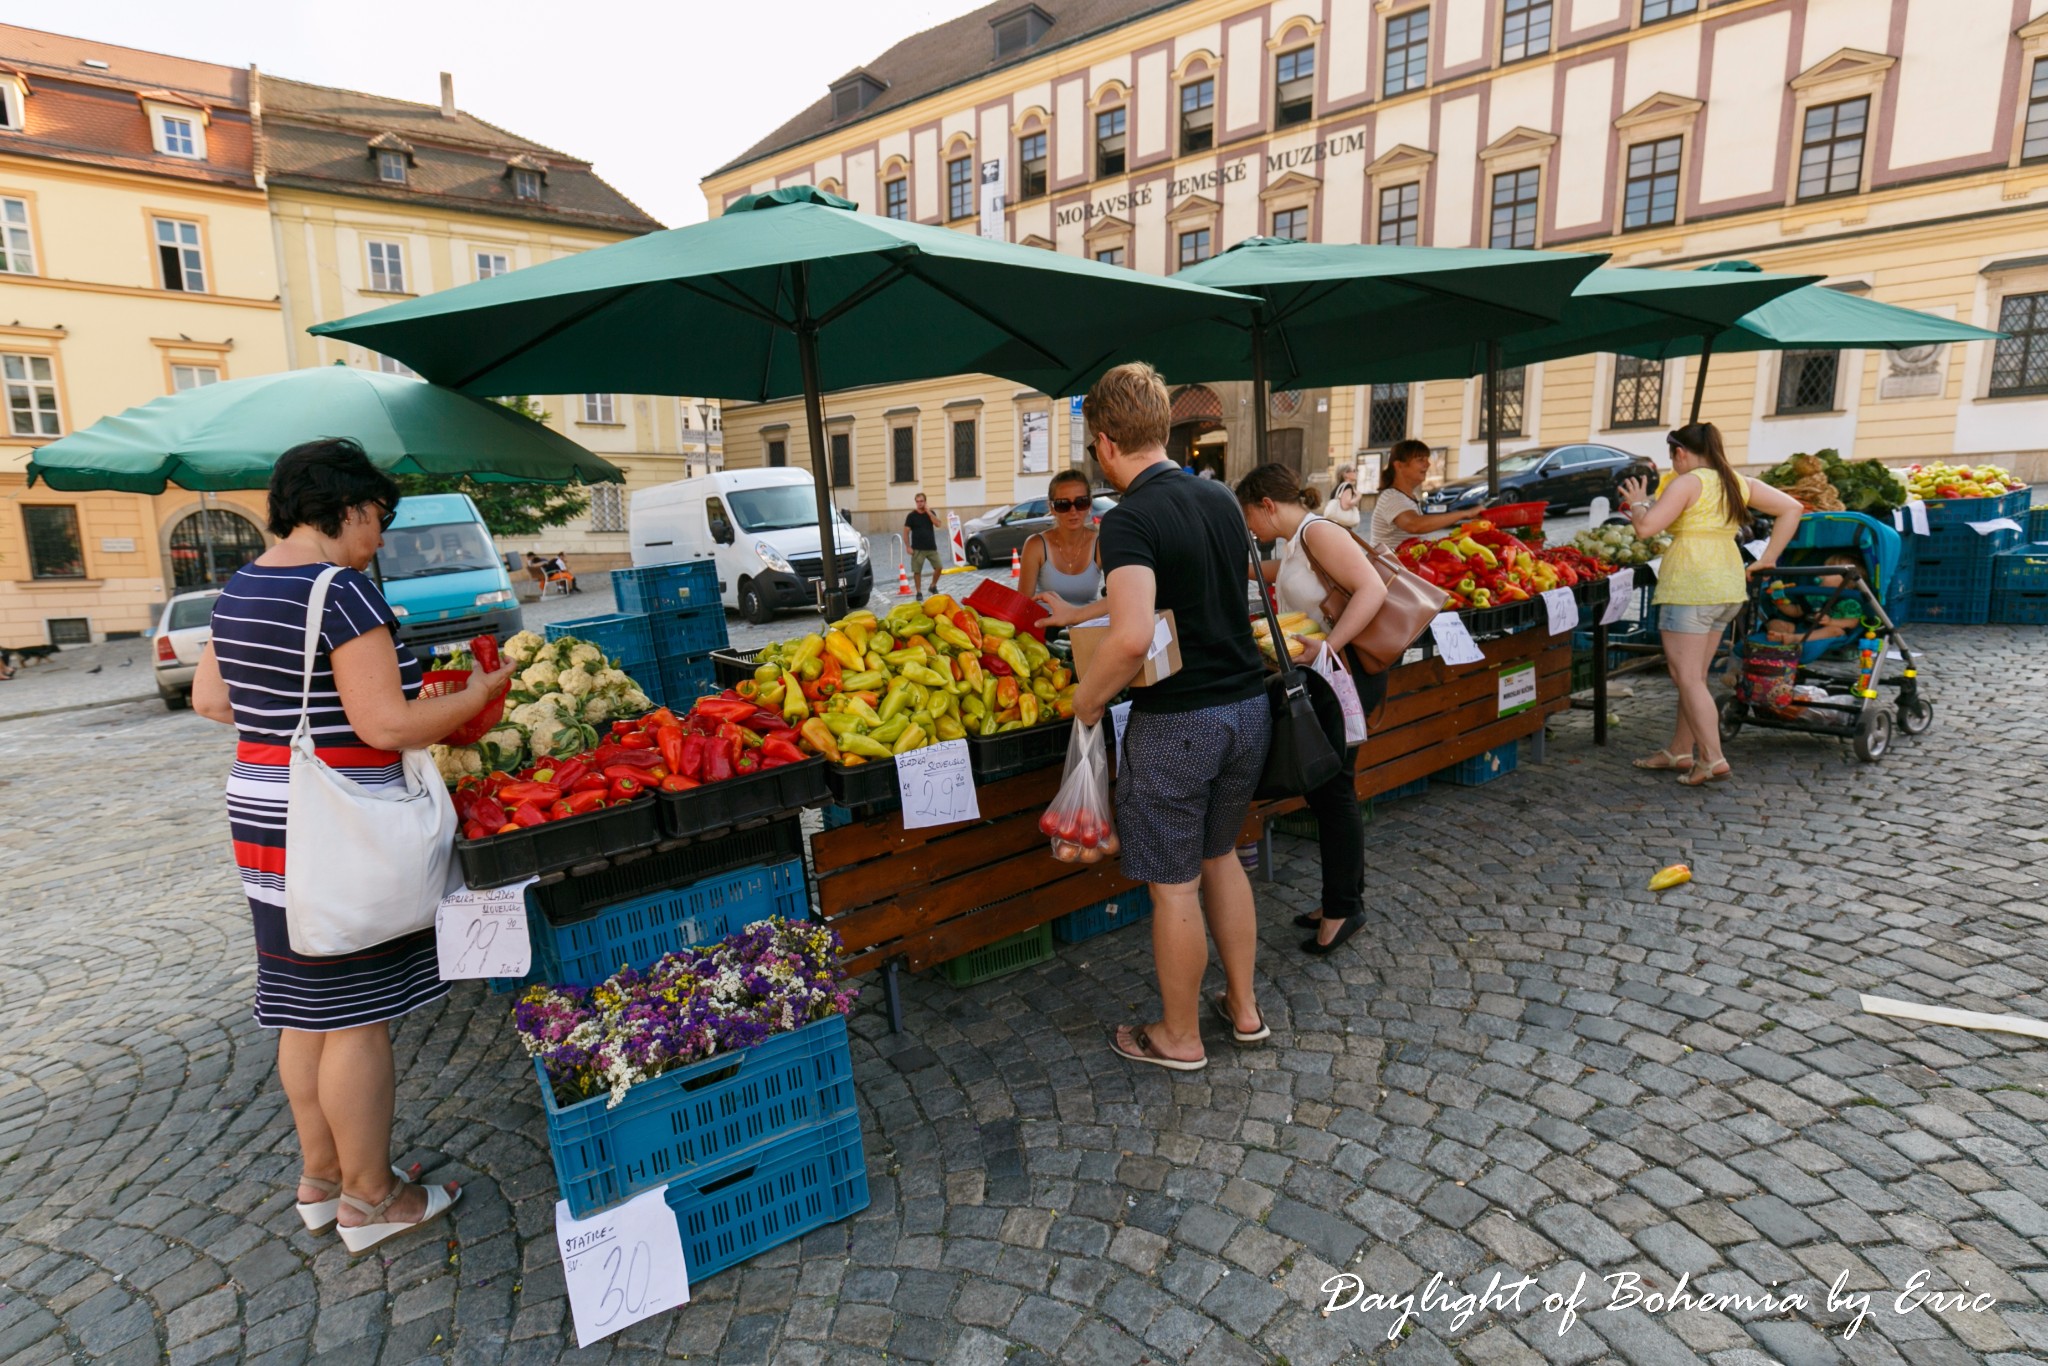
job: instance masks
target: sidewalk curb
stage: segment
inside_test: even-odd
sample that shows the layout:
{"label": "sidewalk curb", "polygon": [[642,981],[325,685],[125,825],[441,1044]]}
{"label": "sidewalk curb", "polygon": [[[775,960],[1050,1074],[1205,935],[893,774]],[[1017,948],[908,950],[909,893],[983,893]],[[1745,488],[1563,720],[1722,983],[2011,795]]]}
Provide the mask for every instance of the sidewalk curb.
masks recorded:
{"label": "sidewalk curb", "polygon": [[160,699],[160,694],[153,692],[133,696],[84,702],[14,713],[0,714],[0,726],[15,721],[90,709],[101,708]]}

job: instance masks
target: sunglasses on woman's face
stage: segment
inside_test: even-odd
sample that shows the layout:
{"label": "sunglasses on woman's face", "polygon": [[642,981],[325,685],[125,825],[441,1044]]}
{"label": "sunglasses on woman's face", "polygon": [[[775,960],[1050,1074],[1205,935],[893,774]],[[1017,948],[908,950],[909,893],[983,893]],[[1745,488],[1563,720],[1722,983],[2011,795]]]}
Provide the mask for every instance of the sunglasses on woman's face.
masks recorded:
{"label": "sunglasses on woman's face", "polygon": [[397,514],[397,508],[373,502],[367,506],[378,508],[378,521],[380,533],[389,531],[395,522]]}
{"label": "sunglasses on woman's face", "polygon": [[1072,498],[1070,499],[1053,499],[1049,501],[1049,506],[1053,512],[1058,513],[1084,511],[1089,509],[1092,504],[1092,500],[1088,498]]}

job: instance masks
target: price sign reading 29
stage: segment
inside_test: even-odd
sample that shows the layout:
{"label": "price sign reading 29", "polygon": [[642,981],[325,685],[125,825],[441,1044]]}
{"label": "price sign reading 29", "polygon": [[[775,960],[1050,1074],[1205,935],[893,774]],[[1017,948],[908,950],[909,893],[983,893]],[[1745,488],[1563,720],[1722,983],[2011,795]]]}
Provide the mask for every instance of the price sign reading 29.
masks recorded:
{"label": "price sign reading 29", "polygon": [[905,829],[932,827],[980,819],[977,793],[973,781],[967,743],[963,739],[942,742],[896,756],[895,760]]}
{"label": "price sign reading 29", "polygon": [[688,1303],[689,1289],[678,1219],[665,1200],[665,1185],[582,1221],[572,1218],[565,1201],[557,1202],[557,1237],[579,1345],[586,1347],[640,1321]]}

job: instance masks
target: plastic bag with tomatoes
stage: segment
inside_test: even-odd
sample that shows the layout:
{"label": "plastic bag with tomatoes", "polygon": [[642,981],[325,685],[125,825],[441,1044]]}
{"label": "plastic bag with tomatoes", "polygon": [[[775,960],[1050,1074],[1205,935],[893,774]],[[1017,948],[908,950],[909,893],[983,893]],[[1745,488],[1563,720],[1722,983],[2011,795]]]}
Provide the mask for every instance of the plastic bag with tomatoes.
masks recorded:
{"label": "plastic bag with tomatoes", "polygon": [[1115,829],[1103,724],[1084,725],[1077,722],[1073,728],[1063,780],[1055,798],[1040,819],[1040,830],[1052,840],[1052,852],[1060,861],[1094,863],[1118,852],[1120,845]]}

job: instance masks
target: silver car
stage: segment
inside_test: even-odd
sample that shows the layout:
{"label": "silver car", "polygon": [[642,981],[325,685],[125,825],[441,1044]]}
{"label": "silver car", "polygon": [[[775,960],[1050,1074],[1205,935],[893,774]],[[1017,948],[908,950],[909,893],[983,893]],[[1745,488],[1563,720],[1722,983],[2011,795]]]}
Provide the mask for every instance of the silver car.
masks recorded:
{"label": "silver car", "polygon": [[191,692],[198,662],[211,636],[210,620],[220,590],[210,589],[178,594],[168,602],[153,634],[155,675],[159,693],[169,710],[181,710],[190,706]]}

